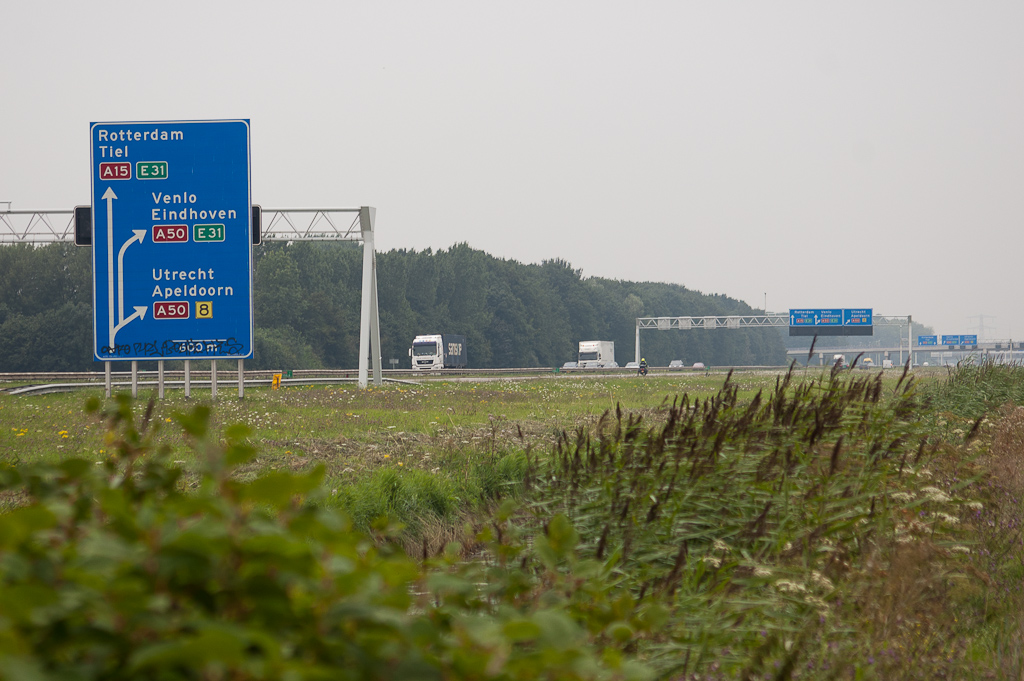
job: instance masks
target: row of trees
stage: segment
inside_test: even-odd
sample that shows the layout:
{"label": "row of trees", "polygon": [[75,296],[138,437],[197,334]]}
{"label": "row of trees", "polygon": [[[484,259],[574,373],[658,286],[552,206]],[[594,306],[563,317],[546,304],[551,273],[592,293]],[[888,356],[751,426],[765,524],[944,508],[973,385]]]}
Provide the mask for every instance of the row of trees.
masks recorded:
{"label": "row of trees", "polygon": [[[586,277],[560,258],[537,265],[496,258],[461,243],[446,250],[394,251],[378,254],[378,294],[384,367],[393,358],[408,367],[408,349],[415,334],[454,333],[466,335],[470,367],[556,366],[575,358],[579,340],[614,340],[620,364],[632,359],[637,316],[661,316],[749,314],[754,311],[744,303],[721,295],[706,295],[677,285]],[[354,243],[267,243],[255,250],[255,357],[246,365],[253,368],[348,368],[357,366],[362,259],[361,248]],[[90,253],[60,242],[42,247],[12,246],[0,248],[0,371],[93,369]],[[644,331],[643,354],[653,365],[663,365],[674,359],[711,364],[784,364],[784,342],[775,329],[722,331]]]}

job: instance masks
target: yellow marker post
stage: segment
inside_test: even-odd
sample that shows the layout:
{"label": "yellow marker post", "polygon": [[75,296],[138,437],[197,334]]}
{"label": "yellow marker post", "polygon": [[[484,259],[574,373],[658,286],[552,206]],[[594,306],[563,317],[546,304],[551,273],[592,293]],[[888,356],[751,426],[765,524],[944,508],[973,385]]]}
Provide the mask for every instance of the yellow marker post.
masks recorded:
{"label": "yellow marker post", "polygon": [[272,389],[277,390],[280,386],[282,378],[282,373],[274,373],[272,381]]}

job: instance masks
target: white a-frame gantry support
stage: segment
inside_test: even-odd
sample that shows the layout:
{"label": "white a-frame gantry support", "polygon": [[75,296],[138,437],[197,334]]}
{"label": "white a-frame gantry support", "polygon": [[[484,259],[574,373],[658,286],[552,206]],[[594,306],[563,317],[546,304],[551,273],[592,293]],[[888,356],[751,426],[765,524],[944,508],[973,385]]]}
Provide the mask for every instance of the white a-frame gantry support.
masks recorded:
{"label": "white a-frame gantry support", "polygon": [[[363,245],[358,376],[358,386],[365,389],[369,383],[369,371],[372,367],[374,385],[379,386],[383,384],[377,287],[377,277],[374,234],[376,208],[363,206],[359,208],[330,208],[262,209],[262,239],[269,241],[320,241],[359,240]],[[349,217],[353,212],[357,215],[354,220]]]}
{"label": "white a-frame gantry support", "polygon": [[[375,249],[374,242],[375,208],[365,206],[357,208],[305,208],[261,209],[261,241],[363,241],[363,264],[361,294],[358,386],[365,389],[369,384],[369,373],[372,366],[374,386],[383,384],[382,371]],[[0,202],[7,203],[7,210],[0,210],[0,244],[32,244],[67,241],[75,242],[75,210],[33,210],[11,211],[8,202]]]}
{"label": "white a-frame gantry support", "polygon": [[375,207],[360,207],[359,217],[363,246],[363,264],[362,271],[358,386],[365,389],[368,384],[368,365],[371,359],[375,386],[382,385],[382,370],[377,287],[377,277],[373,227],[375,219]]}

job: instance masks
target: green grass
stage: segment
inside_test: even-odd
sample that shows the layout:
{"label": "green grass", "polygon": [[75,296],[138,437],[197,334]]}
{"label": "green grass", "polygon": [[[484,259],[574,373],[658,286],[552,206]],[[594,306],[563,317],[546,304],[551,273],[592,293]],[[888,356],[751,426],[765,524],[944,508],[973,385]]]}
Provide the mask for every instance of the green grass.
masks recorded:
{"label": "green grass", "polygon": [[[670,394],[712,395],[720,388],[725,376],[675,375],[663,377],[604,379],[566,376],[476,383],[433,381],[417,385],[391,384],[363,391],[349,385],[250,389],[242,401],[228,391],[221,391],[211,418],[215,428],[238,422],[248,425],[261,456],[237,472],[247,480],[267,470],[303,470],[321,462],[326,467],[328,488],[338,490],[331,501],[348,509],[361,528],[366,528],[383,512],[407,527],[411,535],[429,534],[431,548],[444,543],[472,509],[493,503],[519,489],[527,449],[548,450],[560,431],[594,423],[603,412],[619,404],[639,412],[657,411]],[[55,462],[74,456],[101,461],[109,452],[102,427],[81,408],[88,396],[102,396],[99,390],[19,396],[0,395],[0,461]],[[187,437],[171,424],[173,416],[209,400],[209,391],[196,390],[188,401],[180,390],[169,392],[164,400],[156,401],[151,418],[189,479],[201,465]],[[773,382],[771,375],[752,375],[744,379],[745,395]],[[388,480],[397,480],[403,501],[380,493]]]}
{"label": "green grass", "polygon": [[[315,503],[344,509],[358,527],[383,536],[404,525],[400,539],[411,556],[432,556],[454,540],[481,572],[473,584],[521,578],[512,561],[538,582],[529,591],[539,599],[557,583],[568,614],[590,627],[596,643],[636,633],[629,652],[675,679],[704,678],[1005,678],[1021,670],[1020,613],[1024,609],[1022,523],[1024,416],[1003,403],[1020,399],[1024,369],[963,366],[946,381],[942,373],[920,382],[897,371],[793,374],[685,375],[621,379],[568,377],[476,383],[439,382],[366,390],[338,387],[250,391],[243,402],[223,396],[214,409],[214,429],[236,421],[249,424],[258,455],[234,472],[239,480],[324,465],[326,493]],[[3,461],[56,461],[75,455],[104,460],[105,431],[81,412],[82,394],[0,398]],[[175,394],[154,406],[153,420],[185,470],[186,485],[204,465],[200,448],[167,420],[192,406]]]}

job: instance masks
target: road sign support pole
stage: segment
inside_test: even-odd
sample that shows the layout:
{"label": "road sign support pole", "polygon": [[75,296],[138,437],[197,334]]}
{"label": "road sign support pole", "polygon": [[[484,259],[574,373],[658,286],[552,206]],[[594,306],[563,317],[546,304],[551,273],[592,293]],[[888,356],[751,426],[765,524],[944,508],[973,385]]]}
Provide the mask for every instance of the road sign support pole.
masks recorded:
{"label": "road sign support pole", "polygon": [[639,364],[640,358],[641,357],[640,350],[640,324],[638,319],[636,323],[635,336],[635,357],[634,361]]}
{"label": "road sign support pole", "polygon": [[[903,356],[902,336],[900,333],[899,338],[899,351],[900,357],[899,361],[900,365],[904,365]],[[899,330],[902,331],[902,329]]]}
{"label": "road sign support pole", "polygon": [[379,309],[376,284],[376,261],[374,252],[373,267],[373,282],[371,286],[371,321],[370,328],[371,340],[370,344],[371,360],[371,366],[373,373],[373,384],[380,387],[383,383],[382,378],[382,362],[378,313]]}
{"label": "road sign support pole", "polygon": [[159,399],[163,399],[165,390],[164,375],[164,360],[158,360],[158,395]]}
{"label": "road sign support pole", "polygon": [[907,315],[908,331],[908,360],[910,364],[911,368],[913,368],[914,360],[913,362],[912,343],[912,315]]}
{"label": "road sign support pole", "polygon": [[131,383],[132,397],[135,398],[138,396],[138,364],[137,360],[132,360],[131,365]]}
{"label": "road sign support pole", "polygon": [[186,359],[184,361],[184,393],[186,398],[190,398],[190,360]]}
{"label": "road sign support pole", "polygon": [[378,308],[377,303],[375,253],[373,232],[375,215],[375,207],[360,207],[359,217],[363,246],[363,264],[358,377],[358,386],[365,389],[368,385],[368,373],[371,357],[374,376],[373,381],[376,386],[382,385],[382,378]]}
{"label": "road sign support pole", "polygon": [[238,375],[238,398],[243,400],[244,396],[244,360],[239,358],[238,363],[238,367],[237,371]]}
{"label": "road sign support pole", "polygon": [[217,395],[217,360],[211,360],[211,400],[215,400]]}
{"label": "road sign support pole", "polygon": [[104,365],[104,374],[105,394],[106,398],[111,398],[111,362],[105,360]]}

